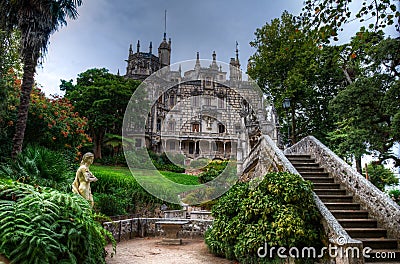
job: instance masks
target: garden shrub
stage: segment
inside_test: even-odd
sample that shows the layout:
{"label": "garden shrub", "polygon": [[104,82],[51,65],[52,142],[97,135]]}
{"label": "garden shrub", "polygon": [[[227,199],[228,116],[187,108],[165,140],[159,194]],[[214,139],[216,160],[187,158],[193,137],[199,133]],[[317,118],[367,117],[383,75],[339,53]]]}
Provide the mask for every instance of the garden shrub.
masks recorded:
{"label": "garden shrub", "polygon": [[209,163],[202,169],[203,171],[199,176],[199,182],[201,183],[205,183],[211,181],[221,174],[225,169],[228,163],[228,161],[223,161],[215,160]]}
{"label": "garden shrub", "polygon": [[322,228],[320,224],[320,216],[313,199],[311,183],[304,181],[300,176],[284,172],[266,174],[261,182],[255,187],[248,183],[238,183],[219,199],[212,209],[214,220],[212,228],[208,229],[205,235],[205,242],[212,253],[229,259],[235,259],[242,263],[269,263],[276,260],[258,257],[257,250],[266,243],[271,247],[294,247],[301,248],[307,246],[313,246],[317,248],[321,245]]}
{"label": "garden shrub", "polygon": [[[151,206],[157,204],[163,204],[164,202],[150,194],[140,185],[132,175],[126,175],[117,170],[117,168],[111,167],[108,169],[92,167],[91,170],[98,179],[99,180],[90,186],[94,197],[95,207],[99,212],[108,216],[124,215],[133,214],[143,206]],[[167,204],[170,208],[174,208],[178,205]]]}
{"label": "garden shrub", "polygon": [[106,231],[95,219],[96,217],[87,201],[78,195],[70,193],[64,193],[48,188],[37,188],[30,185],[14,182],[10,180],[0,180],[0,252],[14,263],[26,264],[33,263],[77,263],[94,264],[105,263],[105,252],[104,247],[107,243],[106,239],[111,240],[115,251],[115,241],[110,232]]}
{"label": "garden shrub", "polygon": [[[171,161],[165,153],[160,154],[150,151],[148,151],[150,157],[153,163],[157,170],[168,171],[181,173],[186,172],[184,168],[177,165]],[[179,161],[183,162],[180,156],[175,156],[177,157],[170,157],[175,161],[173,162]]]}
{"label": "garden shrub", "polygon": [[388,193],[391,199],[396,202],[396,203],[400,205],[400,190],[398,189],[392,189],[394,190],[390,190]]}
{"label": "garden shrub", "polygon": [[398,180],[395,176],[393,172],[389,169],[380,164],[376,164],[372,162],[372,163],[368,164],[367,168],[369,177],[369,179],[379,190],[383,191],[385,190],[385,186],[392,186],[396,184],[398,184]]}
{"label": "garden shrub", "polygon": [[23,183],[45,187],[49,187],[64,191],[70,191],[70,186],[74,178],[74,173],[71,167],[67,162],[65,156],[59,152],[53,151],[38,145],[30,145],[25,148],[23,152],[18,155],[15,160],[10,160],[6,163],[0,166],[0,177],[12,179]]}

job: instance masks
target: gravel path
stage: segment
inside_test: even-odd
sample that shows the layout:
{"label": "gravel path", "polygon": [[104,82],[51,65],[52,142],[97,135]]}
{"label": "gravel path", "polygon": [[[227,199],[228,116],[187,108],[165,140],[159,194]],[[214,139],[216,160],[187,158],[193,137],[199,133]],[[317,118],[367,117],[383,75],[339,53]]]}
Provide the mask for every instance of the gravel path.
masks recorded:
{"label": "gravel path", "polygon": [[[222,258],[216,257],[209,252],[203,240],[197,239],[183,239],[183,245],[163,245],[159,244],[161,238],[136,238],[131,240],[123,241],[117,244],[117,253],[111,259],[108,255],[106,259],[108,264],[128,264],[132,263],[139,264],[209,264],[233,264],[236,263]],[[108,245],[107,249],[110,253],[112,248]]]}

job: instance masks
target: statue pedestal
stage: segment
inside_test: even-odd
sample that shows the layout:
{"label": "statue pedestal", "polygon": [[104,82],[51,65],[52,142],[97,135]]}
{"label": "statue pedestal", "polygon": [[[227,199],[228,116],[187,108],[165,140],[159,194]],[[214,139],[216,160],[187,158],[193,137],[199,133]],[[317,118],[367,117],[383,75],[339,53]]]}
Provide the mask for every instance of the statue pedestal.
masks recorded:
{"label": "statue pedestal", "polygon": [[188,221],[159,221],[155,224],[160,224],[162,229],[165,233],[165,237],[162,239],[161,244],[170,245],[181,245],[182,243],[182,239],[178,237],[178,232],[182,230],[183,225],[184,225],[190,222]]}

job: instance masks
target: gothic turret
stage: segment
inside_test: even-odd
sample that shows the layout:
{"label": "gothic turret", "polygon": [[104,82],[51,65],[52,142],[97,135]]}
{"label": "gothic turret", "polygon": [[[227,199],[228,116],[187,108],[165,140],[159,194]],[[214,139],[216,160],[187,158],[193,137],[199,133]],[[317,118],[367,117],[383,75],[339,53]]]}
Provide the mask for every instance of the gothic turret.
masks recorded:
{"label": "gothic turret", "polygon": [[169,39],[168,43],[166,40],[166,34],[164,31],[164,36],[163,40],[160,45],[158,49],[158,57],[160,61],[160,64],[161,68],[170,65],[171,47],[171,39]]}
{"label": "gothic turret", "polygon": [[236,58],[231,58],[230,63],[230,80],[237,81],[241,81],[242,79],[242,75],[240,69],[240,65],[241,67],[239,60],[239,55],[238,44],[236,41]]}

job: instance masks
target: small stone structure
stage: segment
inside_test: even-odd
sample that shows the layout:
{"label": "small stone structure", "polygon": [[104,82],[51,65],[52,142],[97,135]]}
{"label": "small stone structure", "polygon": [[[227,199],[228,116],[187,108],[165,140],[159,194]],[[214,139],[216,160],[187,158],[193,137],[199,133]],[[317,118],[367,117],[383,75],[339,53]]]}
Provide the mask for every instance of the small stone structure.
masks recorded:
{"label": "small stone structure", "polygon": [[161,225],[161,227],[165,235],[162,240],[161,244],[170,245],[181,245],[183,240],[179,237],[179,233],[182,229],[183,225],[187,224],[190,222],[188,221],[179,221],[173,220],[175,221],[160,221],[156,222],[157,225]]}
{"label": "small stone structure", "polygon": [[178,232],[178,237],[183,238],[188,238],[203,237],[205,232],[212,224],[212,220],[195,219],[191,219],[163,218],[131,218],[129,219],[119,220],[111,222],[104,222],[103,224],[104,228],[111,232],[116,240],[119,241],[128,239],[132,239],[134,237],[143,237],[150,236],[148,237],[162,236],[164,233],[161,227],[157,222],[164,221],[183,221],[188,222],[182,225],[182,230]]}

